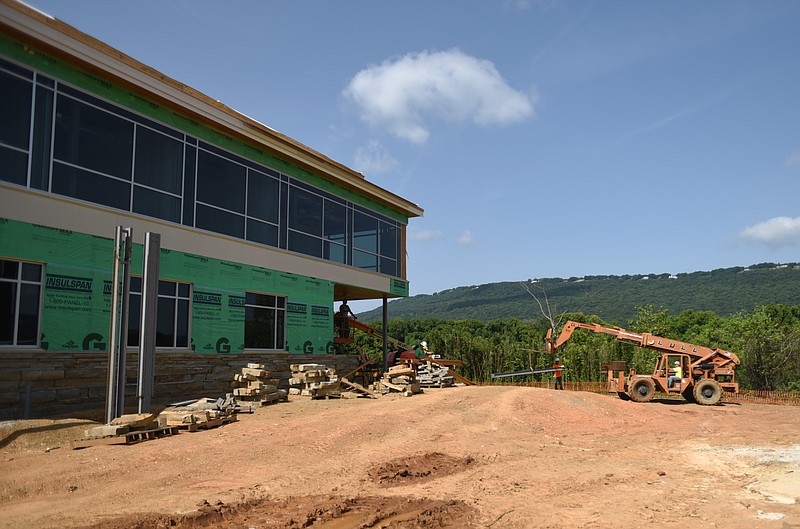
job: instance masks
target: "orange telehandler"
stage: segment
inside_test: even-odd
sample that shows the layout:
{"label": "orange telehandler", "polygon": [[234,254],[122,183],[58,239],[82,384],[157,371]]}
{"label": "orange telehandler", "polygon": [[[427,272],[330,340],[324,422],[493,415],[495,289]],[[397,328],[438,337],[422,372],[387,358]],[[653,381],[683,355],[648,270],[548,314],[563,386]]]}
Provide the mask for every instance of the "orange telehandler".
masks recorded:
{"label": "orange telehandler", "polygon": [[[576,329],[586,329],[593,332],[613,335],[619,341],[660,352],[652,374],[638,374],[632,369],[626,377],[626,362],[616,361],[601,367],[608,375],[608,392],[615,392],[623,399],[630,399],[636,402],[648,402],[653,399],[656,389],[668,394],[680,394],[688,401],[704,405],[713,405],[719,402],[723,391],[738,393],[738,385],[735,381],[734,368],[740,363],[736,354],[717,348],[710,348],[661,337],[646,333],[634,333],[618,327],[606,327],[602,325],[567,321],[557,339],[552,339],[552,329],[548,330],[545,340],[548,353],[554,354],[570,337]],[[681,378],[669,375],[676,373],[675,367],[680,367]]]}

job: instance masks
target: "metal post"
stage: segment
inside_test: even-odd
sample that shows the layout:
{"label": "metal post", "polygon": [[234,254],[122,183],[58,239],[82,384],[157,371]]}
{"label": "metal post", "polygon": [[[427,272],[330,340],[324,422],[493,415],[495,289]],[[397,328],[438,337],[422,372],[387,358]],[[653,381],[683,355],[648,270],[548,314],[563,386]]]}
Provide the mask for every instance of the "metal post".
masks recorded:
{"label": "metal post", "polygon": [[384,294],[383,298],[382,309],[382,331],[383,337],[383,372],[388,372],[388,303],[387,298]]}
{"label": "metal post", "polygon": [[116,349],[118,324],[118,309],[119,295],[118,282],[119,268],[120,248],[122,236],[122,226],[117,226],[115,231],[114,248],[114,254],[112,270],[112,281],[109,341],[108,366],[107,396],[106,403],[106,423],[110,423],[115,418],[116,410],[116,394],[117,382]]}
{"label": "metal post", "polygon": [[[126,228],[118,226],[115,233],[114,250],[114,260],[112,270],[112,293],[109,345],[109,365],[106,410],[106,420],[109,424],[113,419],[124,414],[126,347],[128,323],[127,317],[130,283],[130,263],[132,248],[132,228]],[[120,275],[120,265],[122,265],[122,293],[119,287]]]}
{"label": "metal post", "polygon": [[119,373],[117,391],[117,417],[124,415],[126,376],[126,360],[129,312],[130,283],[131,267],[132,245],[132,228],[125,228],[126,236],[124,240],[124,248],[122,268],[122,298],[119,328],[120,328],[118,346],[118,359]]}
{"label": "metal post", "polygon": [[142,293],[141,320],[139,343],[139,372],[137,389],[138,407],[138,413],[148,413],[150,409],[153,390],[154,370],[154,361],[156,345],[157,315],[157,306],[159,278],[160,234],[148,232],[145,235],[144,247]]}

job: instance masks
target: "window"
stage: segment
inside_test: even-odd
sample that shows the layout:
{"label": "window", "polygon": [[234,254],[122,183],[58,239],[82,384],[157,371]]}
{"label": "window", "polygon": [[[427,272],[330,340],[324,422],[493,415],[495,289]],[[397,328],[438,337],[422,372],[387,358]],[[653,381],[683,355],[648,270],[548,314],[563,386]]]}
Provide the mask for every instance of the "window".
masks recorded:
{"label": "window", "polygon": [[164,125],[119,105],[4,59],[0,59],[0,180],[112,208],[220,234],[396,277],[402,269],[401,239],[402,223],[377,211],[345,199],[336,185],[315,185],[276,170],[261,163],[197,139],[172,126]]}
{"label": "window", "polygon": [[247,292],[245,298],[245,348],[260,349],[272,349],[285,350],[286,297],[252,292]]}
{"label": "window", "polygon": [[[32,92],[32,82],[15,76],[0,70],[0,132],[0,179],[21,185],[27,185],[28,152],[30,136],[30,123]],[[6,65],[0,62],[0,66]]]}
{"label": "window", "polygon": [[96,172],[130,181],[131,177],[133,146],[133,123],[102,110],[60,94],[57,99],[54,158],[60,161]]}
{"label": "window", "polygon": [[137,126],[136,133],[135,180],[138,185],[143,185],[173,194],[180,194],[182,189],[183,151],[183,144],[168,136],[141,126]]}
{"label": "window", "polygon": [[[160,280],[158,288],[156,335],[156,346],[168,348],[184,348],[189,346],[189,324],[191,289],[189,284]],[[142,287],[142,277],[131,277],[129,307],[128,346],[138,346],[141,329]]]}
{"label": "window", "polygon": [[24,262],[0,259],[0,345],[33,346],[38,344],[39,331],[42,270],[42,265]]}
{"label": "window", "polygon": [[200,150],[198,158],[197,179],[197,201],[237,213],[244,214],[245,206],[246,168],[228,160],[202,150]]}

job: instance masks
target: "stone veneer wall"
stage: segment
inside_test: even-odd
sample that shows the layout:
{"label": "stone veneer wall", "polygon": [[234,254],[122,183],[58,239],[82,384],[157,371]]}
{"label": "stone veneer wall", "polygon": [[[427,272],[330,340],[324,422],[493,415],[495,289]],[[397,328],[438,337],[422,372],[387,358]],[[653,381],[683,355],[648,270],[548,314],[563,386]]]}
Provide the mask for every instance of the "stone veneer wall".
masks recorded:
{"label": "stone veneer wall", "polygon": [[[78,416],[103,420],[105,407],[108,371],[108,352],[30,351],[0,351],[0,420]],[[167,352],[158,351],[156,355],[153,405],[157,406],[191,399],[223,397],[232,390],[233,375],[248,363],[263,363],[273,378],[279,379],[281,388],[288,388],[291,364],[308,363],[319,363],[336,369],[338,373],[344,373],[358,366],[358,358],[352,355],[268,353],[245,353],[232,355]],[[138,353],[129,352],[126,361],[126,412],[135,413],[138,405],[135,397],[138,372]]]}

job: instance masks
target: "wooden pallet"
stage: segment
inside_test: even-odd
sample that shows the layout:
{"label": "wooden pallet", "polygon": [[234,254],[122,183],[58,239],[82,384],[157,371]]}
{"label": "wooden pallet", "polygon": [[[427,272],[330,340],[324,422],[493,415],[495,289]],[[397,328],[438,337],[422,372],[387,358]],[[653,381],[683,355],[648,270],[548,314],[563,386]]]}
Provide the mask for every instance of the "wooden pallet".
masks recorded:
{"label": "wooden pallet", "polygon": [[70,443],[71,449],[79,449],[93,446],[106,445],[128,445],[149,440],[161,438],[166,436],[178,434],[180,429],[176,426],[167,426],[147,430],[131,431],[124,434],[113,436],[97,438],[90,438],[75,440]]}
{"label": "wooden pallet", "polygon": [[232,414],[232,415],[215,419],[210,419],[206,421],[196,423],[176,425],[173,427],[190,432],[195,432],[204,429],[208,429],[217,427],[234,422],[238,420],[236,414]]}

